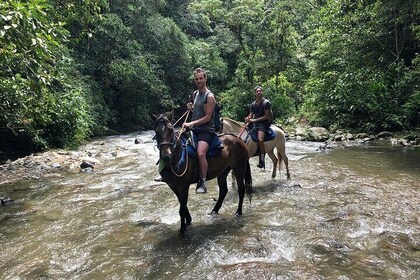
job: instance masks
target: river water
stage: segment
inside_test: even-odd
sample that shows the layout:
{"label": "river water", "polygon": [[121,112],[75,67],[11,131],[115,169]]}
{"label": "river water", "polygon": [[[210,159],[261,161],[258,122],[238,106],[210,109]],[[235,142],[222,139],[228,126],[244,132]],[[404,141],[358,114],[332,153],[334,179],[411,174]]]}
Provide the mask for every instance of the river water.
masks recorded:
{"label": "river water", "polygon": [[[152,179],[158,175],[156,164],[158,153],[152,141],[153,133],[149,131],[139,134],[109,137],[91,142],[92,155],[119,150],[115,160],[92,173],[64,173],[60,176],[3,185],[0,190],[0,197],[10,196],[15,202],[0,207],[0,279],[420,279],[420,151],[408,148],[390,146],[387,142],[346,145],[342,144],[331,150],[317,151],[319,143],[288,141],[286,147],[292,179],[287,181],[284,169],[276,179],[270,179],[272,164],[267,158],[267,172],[256,168],[257,158],[251,159],[254,187],[252,203],[245,202],[242,217],[234,217],[238,199],[235,187],[231,187],[219,215],[208,215],[215,203],[218,192],[216,181],[210,181],[207,195],[190,192],[189,207],[194,222],[184,236],[179,235],[178,201],[168,186]],[[136,136],[142,144],[133,144]]]}

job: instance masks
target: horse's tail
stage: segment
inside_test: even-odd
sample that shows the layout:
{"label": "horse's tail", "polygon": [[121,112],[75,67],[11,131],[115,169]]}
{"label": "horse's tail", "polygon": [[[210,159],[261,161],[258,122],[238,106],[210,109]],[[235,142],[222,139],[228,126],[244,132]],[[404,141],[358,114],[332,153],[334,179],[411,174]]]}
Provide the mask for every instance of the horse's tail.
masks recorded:
{"label": "horse's tail", "polygon": [[245,172],[245,188],[247,196],[249,199],[250,204],[251,204],[253,188],[252,190],[252,179],[250,166],[249,161],[248,159]]}

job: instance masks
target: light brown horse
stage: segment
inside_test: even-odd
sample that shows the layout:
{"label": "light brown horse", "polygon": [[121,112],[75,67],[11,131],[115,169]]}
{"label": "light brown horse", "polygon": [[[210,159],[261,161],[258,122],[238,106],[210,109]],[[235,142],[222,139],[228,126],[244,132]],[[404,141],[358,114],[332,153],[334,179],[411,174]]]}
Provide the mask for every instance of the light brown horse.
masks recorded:
{"label": "light brown horse", "polygon": [[[281,170],[281,161],[284,161],[286,168],[287,179],[290,179],[290,175],[289,171],[288,160],[285,149],[285,141],[286,143],[285,135],[282,129],[274,125],[269,126],[275,131],[276,135],[275,139],[268,141],[264,142],[266,152],[269,156],[273,163],[272,178],[276,178],[276,174],[277,164],[279,165],[279,174]],[[247,129],[244,124],[229,118],[225,117],[223,119],[223,124],[222,128],[224,133],[231,133],[237,135],[241,137],[245,143],[248,149],[249,157],[257,156],[258,147],[258,143],[253,141],[250,136]],[[275,147],[277,151],[277,157],[275,156],[274,151]]]}
{"label": "light brown horse", "polygon": [[[187,148],[188,142],[182,142],[182,135],[175,133],[172,122],[164,115],[153,116],[155,136],[159,150],[159,168],[162,179],[172,190],[178,198],[180,205],[179,213],[181,220],[181,233],[184,233],[186,229],[191,223],[192,219],[187,206],[189,188],[191,184],[198,182],[199,178],[199,168],[197,158],[188,155]],[[238,187],[239,203],[236,215],[242,215],[242,210],[245,190],[250,197],[252,191],[248,152],[246,147],[242,140],[235,136],[226,134],[219,137],[224,147],[219,155],[207,158],[209,167],[207,177],[209,179],[217,178],[219,189],[219,197],[211,213],[217,214],[221,207],[224,199],[228,191],[226,178],[232,169],[235,174]]]}

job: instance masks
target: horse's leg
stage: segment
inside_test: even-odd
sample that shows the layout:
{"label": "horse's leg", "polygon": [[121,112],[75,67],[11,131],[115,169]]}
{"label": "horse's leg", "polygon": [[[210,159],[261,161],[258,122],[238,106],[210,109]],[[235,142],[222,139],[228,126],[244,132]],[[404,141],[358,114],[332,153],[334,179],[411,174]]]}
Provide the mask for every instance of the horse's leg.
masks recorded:
{"label": "horse's leg", "polygon": [[232,183],[232,187],[235,188],[236,186],[236,180],[234,172],[232,172],[231,175]]}
{"label": "horse's leg", "polygon": [[229,168],[228,168],[220,174],[217,178],[219,189],[219,196],[217,201],[212,211],[210,212],[213,214],[218,214],[218,212],[220,209],[228,191],[227,184],[227,177],[231,169]]}
{"label": "horse's leg", "polygon": [[281,171],[281,162],[282,160],[285,164],[286,169],[287,179],[290,179],[291,177],[289,171],[288,160],[288,156],[287,158],[286,154],[284,150],[282,154],[278,148],[279,167],[279,174]]}
{"label": "horse's leg", "polygon": [[244,176],[246,172],[246,165],[243,166],[243,167],[236,169],[235,168],[236,180],[237,178],[238,191],[239,199],[238,208],[236,212],[236,216],[238,216],[242,215],[243,199],[244,201],[245,191]]}
{"label": "horse's leg", "polygon": [[272,150],[268,152],[268,154],[271,160],[272,160],[273,166],[272,174],[272,178],[275,178],[276,177],[276,173],[278,160],[274,153],[274,150]]}
{"label": "horse's leg", "polygon": [[248,159],[245,172],[245,186],[247,195],[249,198],[250,203],[251,205],[252,195],[252,179],[250,166],[249,161]]}
{"label": "horse's leg", "polygon": [[180,204],[179,214],[181,219],[181,227],[180,231],[182,234],[185,233],[186,229],[191,223],[192,219],[187,206],[188,198],[189,186],[185,186],[187,187],[183,187],[179,195],[177,195],[179,200]]}
{"label": "horse's leg", "polygon": [[286,153],[283,157],[283,160],[285,164],[287,176],[287,179],[291,179],[290,173],[289,172],[288,157],[287,158]]}

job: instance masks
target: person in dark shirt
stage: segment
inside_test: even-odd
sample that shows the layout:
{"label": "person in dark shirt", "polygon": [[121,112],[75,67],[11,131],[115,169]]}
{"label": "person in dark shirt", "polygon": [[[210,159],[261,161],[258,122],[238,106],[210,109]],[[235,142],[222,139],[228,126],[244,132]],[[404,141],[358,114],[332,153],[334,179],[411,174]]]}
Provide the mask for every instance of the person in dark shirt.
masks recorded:
{"label": "person in dark shirt", "polygon": [[263,90],[261,86],[257,86],[255,89],[256,100],[251,104],[248,116],[245,119],[245,123],[249,124],[253,124],[253,128],[257,131],[258,144],[259,156],[259,163],[257,167],[265,169],[265,155],[264,138],[270,125],[269,118],[270,120],[270,114],[271,104],[268,99],[262,98],[262,92]]}

